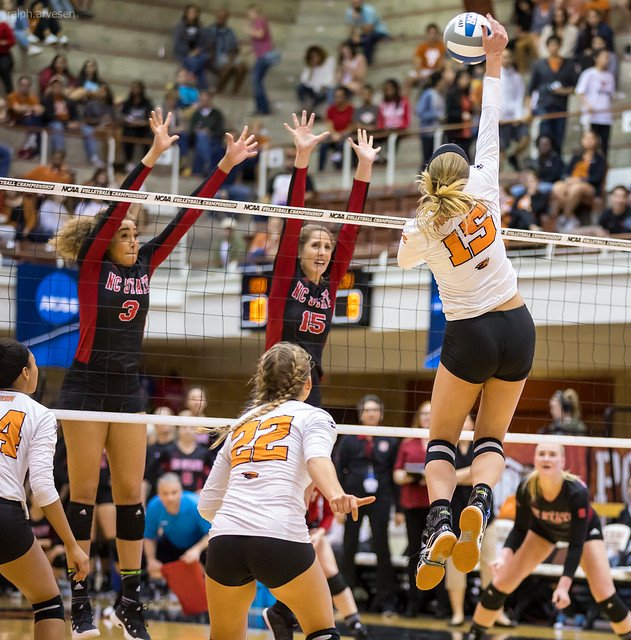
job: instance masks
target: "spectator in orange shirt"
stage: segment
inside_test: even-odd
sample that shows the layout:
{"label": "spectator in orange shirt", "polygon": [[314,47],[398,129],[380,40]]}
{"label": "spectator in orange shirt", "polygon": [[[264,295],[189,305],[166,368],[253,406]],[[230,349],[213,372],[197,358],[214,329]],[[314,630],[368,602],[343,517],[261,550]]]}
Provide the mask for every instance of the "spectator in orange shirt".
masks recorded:
{"label": "spectator in orange shirt", "polygon": [[426,40],[416,48],[414,56],[413,69],[409,71],[408,76],[404,85],[404,95],[409,95],[412,88],[417,86],[425,81],[433,72],[442,70],[444,66],[446,49],[442,39],[442,34],[437,24],[431,22],[426,29]]}
{"label": "spectator in orange shirt", "polygon": [[70,169],[65,160],[66,154],[64,150],[57,150],[52,153],[49,165],[40,165],[24,175],[24,179],[51,182],[63,183],[68,184],[74,182],[74,171]]}
{"label": "spectator in orange shirt", "polygon": [[[16,89],[7,96],[8,115],[13,123],[21,126],[36,127],[41,127],[43,123],[42,117],[44,112],[44,108],[37,97],[32,90],[32,81],[30,77],[26,75],[21,75],[18,80]],[[39,141],[39,134],[33,131],[27,132],[25,141],[19,153],[20,158],[29,159],[38,153]]]}

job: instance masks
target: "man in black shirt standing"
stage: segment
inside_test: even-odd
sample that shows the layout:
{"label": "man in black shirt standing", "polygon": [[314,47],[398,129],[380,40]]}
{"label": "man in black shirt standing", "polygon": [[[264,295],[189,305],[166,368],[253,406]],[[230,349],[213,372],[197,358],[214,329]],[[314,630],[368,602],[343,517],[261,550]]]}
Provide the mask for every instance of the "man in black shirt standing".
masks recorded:
{"label": "man in black shirt standing", "polygon": [[[533,92],[539,93],[535,108],[531,111],[533,115],[543,115],[567,111],[568,97],[573,93],[577,78],[575,65],[574,61],[562,59],[559,54],[561,39],[555,34],[547,38],[548,58],[540,60],[535,64],[528,89],[528,95],[526,99],[526,111],[530,110],[531,101]],[[540,134],[549,136],[556,142],[557,148],[561,152],[565,133],[566,118],[564,117],[543,119],[540,126]]]}

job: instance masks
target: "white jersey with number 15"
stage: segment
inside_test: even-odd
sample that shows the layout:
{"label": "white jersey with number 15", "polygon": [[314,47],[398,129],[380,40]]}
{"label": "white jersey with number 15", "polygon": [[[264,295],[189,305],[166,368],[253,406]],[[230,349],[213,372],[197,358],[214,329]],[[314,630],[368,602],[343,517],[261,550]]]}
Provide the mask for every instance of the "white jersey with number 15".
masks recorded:
{"label": "white jersey with number 15", "polygon": [[510,300],[517,292],[517,276],[507,256],[500,231],[501,221],[499,198],[499,131],[498,126],[501,107],[500,79],[487,77],[484,79],[482,107],[476,150],[475,165],[470,168],[470,175],[464,191],[486,202],[459,217],[449,221],[433,236],[418,229],[415,219],[410,220],[404,228],[398,252],[398,265],[407,270],[425,262],[436,278],[446,320],[460,320],[479,316]]}

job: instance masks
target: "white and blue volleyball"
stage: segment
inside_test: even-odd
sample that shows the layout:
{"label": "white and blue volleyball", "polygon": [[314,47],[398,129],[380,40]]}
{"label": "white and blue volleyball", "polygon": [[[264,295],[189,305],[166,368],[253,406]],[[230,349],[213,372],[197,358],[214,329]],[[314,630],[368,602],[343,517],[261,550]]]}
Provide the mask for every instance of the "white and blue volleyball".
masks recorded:
{"label": "white and blue volleyball", "polygon": [[483,47],[483,39],[482,26],[485,26],[490,34],[490,24],[484,16],[474,12],[466,12],[454,17],[446,26],[443,36],[444,42],[449,53],[455,60],[461,63],[471,65],[483,62],[486,56]]}

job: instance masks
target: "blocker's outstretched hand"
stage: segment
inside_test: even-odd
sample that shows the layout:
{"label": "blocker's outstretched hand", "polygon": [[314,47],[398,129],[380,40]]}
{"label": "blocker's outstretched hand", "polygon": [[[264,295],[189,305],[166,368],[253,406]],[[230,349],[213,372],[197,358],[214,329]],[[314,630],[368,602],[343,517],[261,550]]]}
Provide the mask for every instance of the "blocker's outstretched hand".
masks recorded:
{"label": "blocker's outstretched hand", "polygon": [[231,133],[226,133],[225,135],[227,146],[224,158],[229,165],[236,166],[248,158],[257,156],[257,149],[258,143],[254,135],[248,135],[248,126],[246,125],[243,129],[239,137],[236,141]]}
{"label": "blocker's outstretched hand", "polygon": [[318,135],[314,134],[312,131],[315,120],[315,113],[312,113],[307,119],[307,111],[303,109],[300,120],[294,112],[292,116],[294,127],[292,128],[288,123],[283,123],[285,128],[292,137],[297,153],[303,153],[310,154],[319,143],[330,134],[326,131]]}
{"label": "blocker's outstretched hand", "polygon": [[162,110],[159,107],[150,113],[149,124],[154,136],[153,147],[158,153],[162,153],[168,149],[179,139],[179,135],[169,135],[169,128],[172,118],[172,114],[168,112],[166,119],[163,120]]}
{"label": "blocker's outstretched hand", "polygon": [[360,163],[363,161],[373,163],[381,149],[381,146],[373,148],[374,139],[373,135],[368,136],[366,129],[357,129],[357,144],[350,136],[348,139],[349,143],[355,152]]}

